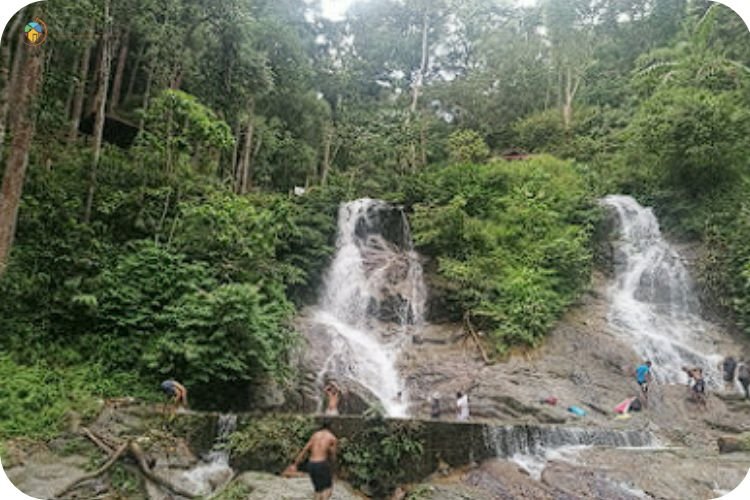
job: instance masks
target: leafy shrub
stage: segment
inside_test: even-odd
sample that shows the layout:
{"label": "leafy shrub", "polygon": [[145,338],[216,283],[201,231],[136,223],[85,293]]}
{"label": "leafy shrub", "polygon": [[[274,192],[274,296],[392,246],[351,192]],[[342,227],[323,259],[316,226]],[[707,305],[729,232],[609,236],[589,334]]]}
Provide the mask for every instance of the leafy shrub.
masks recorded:
{"label": "leafy shrub", "polygon": [[455,162],[480,162],[486,160],[489,156],[489,148],[480,134],[472,130],[458,130],[450,135],[448,139],[448,144],[450,159]]}
{"label": "leafy shrub", "polygon": [[401,422],[388,425],[381,420],[372,421],[350,440],[342,440],[341,449],[341,464],[347,479],[352,485],[375,497],[383,498],[409,478],[409,464],[423,454],[423,445],[419,437],[420,427],[418,422]]}
{"label": "leafy shrub", "polygon": [[513,127],[516,134],[518,146],[532,152],[555,152],[564,143],[566,136],[564,124],[560,111],[556,109],[535,113],[528,116],[518,121]]}
{"label": "leafy shrub", "polygon": [[497,350],[501,352],[511,344],[535,344],[588,282],[592,258],[590,235],[599,214],[590,196],[584,175],[574,164],[547,157],[539,157],[526,162],[502,162],[485,165],[464,165],[430,170],[410,195],[415,198],[413,225],[415,242],[422,252],[436,259],[439,275],[454,286],[446,291],[450,299],[457,302],[470,321],[488,330]]}
{"label": "leafy shrub", "polygon": [[669,88],[659,91],[647,100],[639,110],[629,130],[629,153],[632,163],[646,162],[665,186],[680,188],[693,195],[704,193],[722,186],[737,177],[736,166],[742,162],[747,142],[747,112],[736,110],[736,96],[731,93],[717,94],[708,91],[689,88]]}
{"label": "leafy shrub", "polygon": [[311,417],[298,416],[266,416],[258,418],[249,418],[231,435],[229,447],[235,460],[239,460],[244,468],[249,468],[260,470],[280,471],[293,460],[295,456],[302,448],[315,430],[315,423]]}
{"label": "leafy shrub", "polygon": [[199,291],[185,295],[166,308],[162,317],[166,332],[155,340],[144,358],[149,369],[164,375],[176,376],[188,384],[205,384],[214,381],[249,381],[262,374],[280,377],[286,371],[286,353],[294,338],[291,331],[285,324],[293,310],[279,287],[267,287],[263,289],[253,285],[232,283],[220,286],[210,291]]}
{"label": "leafy shrub", "polygon": [[92,417],[100,406],[99,399],[121,394],[124,387],[128,387],[129,394],[148,397],[147,388],[143,388],[139,379],[131,374],[106,374],[98,364],[69,368],[53,368],[41,363],[33,365],[22,365],[15,362],[7,355],[0,354],[0,376],[4,382],[0,386],[0,439],[21,436],[36,438],[49,438],[60,432],[75,414],[83,418]]}

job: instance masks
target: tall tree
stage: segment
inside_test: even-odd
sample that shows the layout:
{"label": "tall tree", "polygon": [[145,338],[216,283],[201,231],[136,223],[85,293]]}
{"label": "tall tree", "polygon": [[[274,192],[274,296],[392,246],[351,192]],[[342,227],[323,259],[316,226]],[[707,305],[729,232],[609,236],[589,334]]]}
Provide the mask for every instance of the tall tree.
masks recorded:
{"label": "tall tree", "polygon": [[13,242],[19,206],[29,159],[29,153],[34,132],[34,102],[41,84],[44,53],[43,48],[26,46],[19,56],[23,58],[22,67],[17,84],[12,86],[10,98],[15,105],[11,115],[10,126],[13,136],[0,191],[0,276],[5,271]]}
{"label": "tall tree", "polygon": [[112,21],[110,15],[110,0],[104,0],[104,27],[101,37],[101,44],[100,59],[98,65],[99,70],[95,103],[94,139],[91,164],[89,173],[88,186],[83,219],[86,223],[90,222],[97,181],[97,176],[101,154],[104,128],[106,117],[106,108],[111,68],[112,54]]}
{"label": "tall tree", "polygon": [[16,65],[11,59],[11,51],[12,45],[11,40],[16,39],[20,50],[22,42],[20,32],[21,21],[24,17],[24,11],[22,10],[12,19],[7,31],[10,36],[4,37],[5,41],[0,48],[0,161],[2,161],[7,125],[9,106],[9,97],[11,94],[11,88],[14,77],[14,72],[19,71],[20,63],[18,59],[19,51],[16,56]]}

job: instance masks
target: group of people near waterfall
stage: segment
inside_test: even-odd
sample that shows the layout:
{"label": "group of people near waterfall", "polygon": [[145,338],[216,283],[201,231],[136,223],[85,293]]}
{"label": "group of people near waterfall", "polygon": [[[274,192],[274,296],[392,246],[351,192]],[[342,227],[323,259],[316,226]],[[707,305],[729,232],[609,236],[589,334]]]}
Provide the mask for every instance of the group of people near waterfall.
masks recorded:
{"label": "group of people near waterfall", "polygon": [[[750,363],[743,359],[738,363],[732,355],[725,357],[718,367],[722,375],[726,390],[731,392],[735,386],[735,381],[739,382],[743,390],[746,399],[750,399]],[[688,380],[687,384],[691,400],[702,407],[706,407],[706,382],[703,368],[683,366],[682,370],[687,376]],[[653,378],[651,361],[646,361],[635,369],[636,381],[639,385],[644,406],[648,405],[648,398],[649,386]]]}

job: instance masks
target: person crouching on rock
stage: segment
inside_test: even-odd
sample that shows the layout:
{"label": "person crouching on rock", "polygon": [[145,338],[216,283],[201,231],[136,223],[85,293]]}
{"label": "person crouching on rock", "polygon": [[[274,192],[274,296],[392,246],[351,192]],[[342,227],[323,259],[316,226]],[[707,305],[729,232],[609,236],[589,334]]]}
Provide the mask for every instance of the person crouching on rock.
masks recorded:
{"label": "person crouching on rock", "polygon": [[296,471],[299,465],[309,452],[309,459],[307,465],[307,471],[310,476],[315,491],[314,500],[328,500],[333,494],[333,481],[332,464],[335,463],[336,454],[337,438],[330,430],[330,421],[324,418],[320,430],[314,433],[305,446],[296,457],[292,465],[286,469]]}
{"label": "person crouching on rock", "polygon": [[177,381],[169,379],[161,383],[161,387],[168,399],[169,397],[173,405],[173,409],[182,408],[188,408],[187,389]]}
{"label": "person crouching on rock", "polygon": [[328,399],[327,406],[325,411],[325,415],[330,416],[338,416],[339,414],[338,406],[341,392],[337,385],[333,382],[329,382],[325,387],[324,391]]}

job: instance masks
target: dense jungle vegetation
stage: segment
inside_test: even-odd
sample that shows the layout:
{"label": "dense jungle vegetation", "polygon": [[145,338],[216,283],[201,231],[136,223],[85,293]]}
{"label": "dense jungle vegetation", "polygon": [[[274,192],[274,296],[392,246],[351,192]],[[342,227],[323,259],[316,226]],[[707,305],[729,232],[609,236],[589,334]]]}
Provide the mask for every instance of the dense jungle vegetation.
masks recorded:
{"label": "dense jungle vegetation", "polygon": [[[530,6],[507,0],[358,0],[340,20],[326,18],[316,0],[53,0],[27,7],[8,24],[0,47],[0,361],[0,437],[51,435],[73,410],[85,414],[97,398],[118,395],[154,396],[160,380],[172,376],[184,381],[198,398],[240,384],[288,377],[287,353],[297,340],[289,322],[299,307],[312,302],[333,248],[337,205],[363,195],[403,204],[411,215],[416,246],[425,258],[433,293],[440,294],[450,320],[466,320],[486,333],[498,356],[514,346],[535,345],[589,284],[600,195],[627,192],[656,207],[673,235],[706,243],[698,280],[726,317],[750,333],[750,143],[750,34],[736,13],[705,0],[541,0]],[[47,23],[49,40],[39,48],[22,42],[23,24],[37,16]],[[532,153],[528,159],[506,161],[508,152]]]}

